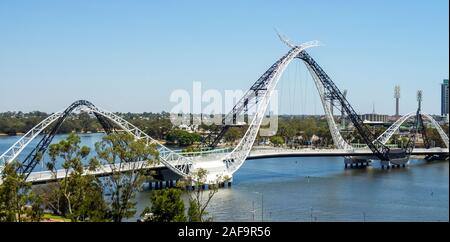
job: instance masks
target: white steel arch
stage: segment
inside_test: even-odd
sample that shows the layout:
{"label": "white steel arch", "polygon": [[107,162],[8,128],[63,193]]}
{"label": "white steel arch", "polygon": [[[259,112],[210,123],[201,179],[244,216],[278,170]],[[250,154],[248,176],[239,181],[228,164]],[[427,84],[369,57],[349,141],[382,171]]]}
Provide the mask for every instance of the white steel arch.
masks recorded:
{"label": "white steel arch", "polygon": [[[127,121],[111,112],[104,110],[94,106],[88,106],[84,105],[77,108],[100,115],[108,119],[117,125],[125,131],[133,135],[137,139],[144,139],[148,145],[155,144],[159,153],[159,158],[162,163],[177,174],[184,177],[188,175],[193,162],[192,158],[182,156],[166,147]],[[57,112],[42,121],[28,132],[12,146],[0,156],[0,171],[3,170],[3,166],[17,158],[21,151],[35,138],[46,128],[61,117],[63,116],[63,112]]]}
{"label": "white steel arch", "polygon": [[442,128],[441,127],[431,115],[427,114],[424,113],[423,115],[429,120],[430,120],[433,125],[437,130],[442,139],[448,149],[449,147],[449,138]]}
{"label": "white steel arch", "polygon": [[[399,119],[384,132],[377,138],[381,143],[386,144],[389,139],[398,131],[400,127],[404,122],[410,118],[415,116],[417,114],[413,112],[412,112],[403,116]],[[422,115],[430,121],[437,130],[441,138],[445,144],[448,149],[449,147],[449,139],[445,132],[444,131],[434,118],[430,115],[425,113],[421,113],[421,116]]]}
{"label": "white steel arch", "polygon": [[30,142],[35,138],[46,128],[51,124],[62,116],[63,112],[61,111],[53,114],[46,118],[30,130],[16,142],[7,150],[0,156],[0,172],[2,169],[2,167],[11,161],[16,159],[17,157]]}
{"label": "white steel arch", "polygon": [[326,102],[324,91],[325,89],[319,79],[319,78],[308,63],[304,62],[304,63],[307,67],[310,74],[312,76],[319,94],[325,114],[330,131],[331,135],[332,135],[333,141],[337,148],[349,151],[355,149],[350,145],[348,144],[342,136],[337,126],[331,111],[330,107]]}
{"label": "white steel arch", "polygon": [[290,50],[288,54],[281,59],[275,69],[272,73],[268,81],[267,89],[261,101],[257,106],[255,115],[253,117],[248,129],[238,144],[231,153],[225,156],[222,160],[226,167],[227,172],[231,175],[241,167],[245,161],[252,147],[257,135],[269,103],[272,94],[282,74],[287,67],[297,56],[300,52],[308,48],[318,46],[318,42],[314,41],[305,43],[299,46],[296,46]]}
{"label": "white steel arch", "polygon": [[405,115],[400,118],[393,124],[380,135],[377,139],[378,140],[383,144],[386,144],[389,139],[395,134],[403,123],[410,118],[416,115],[414,114],[416,113],[412,112]]}

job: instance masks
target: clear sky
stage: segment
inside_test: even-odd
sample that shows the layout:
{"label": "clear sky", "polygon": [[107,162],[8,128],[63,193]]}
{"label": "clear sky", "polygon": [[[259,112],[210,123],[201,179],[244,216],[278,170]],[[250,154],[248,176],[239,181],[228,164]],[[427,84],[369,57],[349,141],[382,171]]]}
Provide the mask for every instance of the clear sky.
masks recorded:
{"label": "clear sky", "polygon": [[[424,93],[423,110],[436,115],[440,112],[440,84],[444,78],[448,78],[449,66],[449,0],[418,1],[408,0],[374,0],[266,1],[247,0],[243,1],[123,1],[1,0],[0,8],[0,112],[12,110],[53,112],[64,108],[77,99],[86,99],[103,108],[119,112],[168,111],[174,106],[169,100],[170,92],[179,88],[191,90],[193,81],[201,81],[204,89],[246,89],[272,64],[289,50],[276,37],[273,28],[278,28],[296,43],[319,39],[324,45],[309,51],[341,89],[348,89],[348,98],[358,112],[371,112],[374,102],[377,112],[394,114],[393,87],[398,83],[401,87],[401,114],[416,110],[415,93],[420,88]],[[306,105],[303,113],[314,113],[313,105]],[[313,96],[312,91],[298,92],[292,95],[306,95]],[[282,108],[281,113],[290,111]]]}

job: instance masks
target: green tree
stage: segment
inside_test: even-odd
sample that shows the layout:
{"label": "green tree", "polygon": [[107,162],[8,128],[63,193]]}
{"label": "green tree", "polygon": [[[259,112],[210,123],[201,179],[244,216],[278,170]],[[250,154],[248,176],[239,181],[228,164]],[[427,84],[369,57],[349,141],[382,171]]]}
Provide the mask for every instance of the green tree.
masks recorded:
{"label": "green tree", "polygon": [[104,179],[108,189],[111,193],[110,205],[112,220],[119,223],[124,218],[132,217],[136,212],[134,199],[137,191],[141,189],[142,183],[144,182],[146,175],[144,168],[159,162],[159,155],[155,145],[148,145],[146,139],[135,139],[135,137],[127,133],[112,133],[102,138],[102,141],[96,143],[96,150],[98,157],[98,162],[103,165],[111,168],[112,174]]}
{"label": "green tree", "polygon": [[[59,157],[63,162],[62,166],[64,170],[64,177],[59,181],[54,194],[55,198],[52,200],[57,200],[58,209],[58,213],[74,221],[85,221],[87,220],[100,221],[107,215],[106,206],[103,197],[103,188],[98,179],[94,175],[90,175],[88,171],[84,167],[83,160],[85,162],[91,150],[86,146],[80,146],[80,138],[76,134],[72,133],[64,140],[62,140],[58,143],[50,145],[49,154],[52,160],[46,164],[48,169],[53,172],[56,178],[57,165],[56,162]],[[91,159],[89,162],[90,171],[94,171],[98,164],[95,159]]]}
{"label": "green tree", "polygon": [[202,215],[200,214],[200,210],[201,210],[198,204],[194,199],[190,199],[189,201],[188,218],[189,222],[202,222]]}
{"label": "green tree", "polygon": [[233,143],[237,140],[241,138],[242,138],[243,134],[242,129],[237,127],[232,127],[225,133],[224,137],[225,141],[229,143]]}
{"label": "green tree", "polygon": [[194,133],[190,133],[186,131],[182,130],[172,130],[167,136],[167,141],[170,143],[177,144],[181,146],[189,146],[195,143],[196,142],[200,142],[202,137],[198,134]]}
{"label": "green tree", "polygon": [[[226,177],[218,177],[213,181],[207,181],[207,174],[207,170],[200,168],[193,172],[191,176],[184,181],[176,185],[184,189],[188,184],[194,184],[195,191],[187,191],[189,198],[188,221],[191,222],[201,222],[212,221],[212,217],[208,217],[208,214],[206,210],[211,201],[214,196],[218,191],[219,183],[230,179]],[[209,182],[208,187],[208,192],[205,197],[205,189],[203,188],[206,182]]]}
{"label": "green tree", "polygon": [[16,170],[19,168],[20,164],[16,161],[6,164],[2,172],[0,188],[0,221],[7,222],[21,222],[26,220],[28,216],[26,215],[27,213],[26,205],[32,202],[33,194],[30,192],[31,184],[25,181],[25,177],[23,175],[17,174]]}
{"label": "green tree", "polygon": [[181,198],[181,194],[182,194],[181,190],[177,189],[169,188],[171,189],[166,189],[154,191],[151,196],[151,201],[152,205],[150,210],[153,214],[152,221],[159,222],[186,222],[186,217],[184,213],[185,208],[183,200]]}
{"label": "green tree", "polygon": [[271,138],[270,136],[270,141],[273,145],[278,146],[279,146],[283,144],[284,144],[284,139],[280,136],[272,136]]}

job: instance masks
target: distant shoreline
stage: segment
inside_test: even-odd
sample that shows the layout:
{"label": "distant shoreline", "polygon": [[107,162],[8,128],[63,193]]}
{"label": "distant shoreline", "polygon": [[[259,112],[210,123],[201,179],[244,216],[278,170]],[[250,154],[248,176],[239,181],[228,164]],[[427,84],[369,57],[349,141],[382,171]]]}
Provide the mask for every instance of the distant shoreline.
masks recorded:
{"label": "distant shoreline", "polygon": [[[24,133],[18,133],[11,135],[13,134],[0,133],[0,136],[22,136],[26,134]],[[80,134],[91,134],[104,133],[106,132],[102,132],[98,131],[100,132],[75,132],[73,133]],[[58,133],[62,135],[68,134],[70,133]]]}

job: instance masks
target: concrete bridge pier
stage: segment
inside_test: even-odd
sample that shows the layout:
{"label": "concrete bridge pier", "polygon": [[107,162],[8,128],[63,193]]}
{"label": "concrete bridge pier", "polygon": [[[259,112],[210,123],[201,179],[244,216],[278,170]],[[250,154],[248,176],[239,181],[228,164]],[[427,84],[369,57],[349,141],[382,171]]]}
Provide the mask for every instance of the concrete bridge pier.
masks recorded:
{"label": "concrete bridge pier", "polygon": [[346,157],[344,160],[345,168],[351,167],[350,168],[356,167],[357,168],[362,167],[366,167],[370,165],[371,161],[368,157],[361,157],[363,158],[357,157]]}
{"label": "concrete bridge pier", "polygon": [[385,169],[389,169],[391,164],[390,161],[380,161],[381,165],[381,168],[383,169],[387,168]]}

